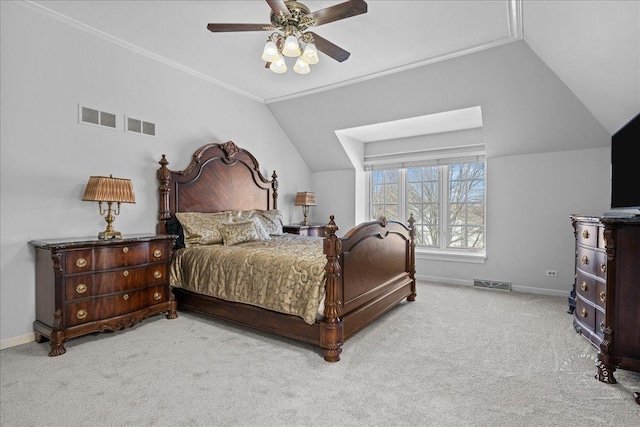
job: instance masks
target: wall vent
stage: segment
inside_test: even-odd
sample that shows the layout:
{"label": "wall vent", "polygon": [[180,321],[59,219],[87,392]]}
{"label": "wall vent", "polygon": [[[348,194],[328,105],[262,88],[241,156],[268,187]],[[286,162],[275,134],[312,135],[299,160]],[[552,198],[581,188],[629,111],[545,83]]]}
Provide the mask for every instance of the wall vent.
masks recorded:
{"label": "wall vent", "polygon": [[156,125],[157,124],[130,117],[125,117],[126,129],[127,133],[128,132],[155,137],[156,133]]}
{"label": "wall vent", "polygon": [[506,291],[511,291],[511,282],[506,282],[491,280],[474,279],[473,286],[477,288],[492,289]]}
{"label": "wall vent", "polygon": [[117,129],[117,122],[116,115],[112,113],[101,111],[97,109],[79,105],[79,123],[103,127],[109,128],[114,130]]}

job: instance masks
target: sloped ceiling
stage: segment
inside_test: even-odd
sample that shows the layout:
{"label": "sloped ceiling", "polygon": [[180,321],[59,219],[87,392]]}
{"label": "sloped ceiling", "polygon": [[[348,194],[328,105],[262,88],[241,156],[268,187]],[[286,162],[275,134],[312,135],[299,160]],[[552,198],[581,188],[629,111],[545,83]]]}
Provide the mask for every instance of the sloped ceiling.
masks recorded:
{"label": "sloped ceiling", "polygon": [[[574,113],[563,110],[557,113],[580,116],[579,123],[583,123],[587,114],[611,135],[640,110],[640,2],[635,0],[570,1],[560,0],[392,1],[368,0],[368,13],[317,27],[316,32],[353,53],[347,61],[338,63],[323,55],[311,74],[303,76],[290,72],[279,76],[266,69],[259,57],[267,32],[211,33],[205,29],[208,22],[234,22],[267,23],[270,9],[265,1],[19,1],[18,3],[106,40],[266,104],[314,171],[345,167],[346,156],[337,145],[336,130],[482,105],[483,116],[492,114],[491,101],[480,96],[485,90],[470,89],[477,97],[462,93],[457,99],[449,96],[468,84],[492,85],[496,78],[488,76],[480,82],[471,71],[476,65],[470,61],[471,70],[454,69],[468,77],[461,81],[454,75],[436,77],[442,87],[425,86],[415,70],[432,77],[431,68],[442,70],[441,64],[467,56],[478,58],[486,48],[532,62],[538,73],[520,69],[507,57],[504,67],[493,70],[502,74],[502,87],[497,89],[505,98],[514,84],[526,84],[516,73],[523,73],[533,80],[524,94],[519,86],[513,93],[539,98],[550,87],[556,88],[565,95],[546,101],[565,103]],[[547,149],[552,136],[542,141],[514,134],[514,138],[531,142],[533,146],[510,151],[496,146],[496,153],[539,151]],[[361,102],[348,104],[354,109],[344,118],[322,113],[339,106],[348,95],[362,97]],[[367,99],[372,93],[385,95],[394,107],[382,114],[369,107]],[[414,80],[417,89],[404,94],[405,100],[390,86],[402,81],[404,74]],[[315,118],[314,136],[299,133],[300,122]],[[305,1],[312,11],[336,5],[341,1]],[[581,143],[557,141],[552,149],[572,149]],[[309,103],[320,103],[318,111],[310,116],[303,113]],[[327,144],[326,155],[319,156],[315,144]],[[507,135],[515,129],[513,122],[503,121]],[[532,59],[532,54],[542,59],[551,72]],[[424,104],[416,101],[417,92],[426,98]],[[369,91],[351,90],[365,84]],[[507,44],[517,44],[517,49],[503,49]],[[435,92],[447,99],[434,101]],[[362,119],[361,111],[367,111],[367,119]],[[434,93],[425,93],[425,88],[432,88]],[[586,148],[594,143],[582,141]]]}

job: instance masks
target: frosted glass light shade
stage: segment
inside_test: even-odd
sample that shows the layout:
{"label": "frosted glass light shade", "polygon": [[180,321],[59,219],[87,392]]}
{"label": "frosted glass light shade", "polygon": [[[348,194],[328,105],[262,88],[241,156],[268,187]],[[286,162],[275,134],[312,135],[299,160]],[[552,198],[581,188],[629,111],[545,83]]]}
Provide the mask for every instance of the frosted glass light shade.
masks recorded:
{"label": "frosted glass light shade", "polygon": [[287,70],[287,66],[285,61],[283,57],[281,55],[280,58],[274,62],[271,63],[269,67],[273,72],[278,73],[285,73]]}
{"label": "frosted glass light shade", "polygon": [[290,35],[286,38],[282,53],[285,56],[292,57],[296,57],[301,55],[301,51],[297,40],[295,36]]}
{"label": "frosted glass light shade", "polygon": [[266,62],[273,62],[277,61],[280,57],[276,44],[272,41],[267,41],[267,42],[264,47],[263,53],[261,58]]}
{"label": "frosted glass light shade", "polygon": [[310,65],[319,63],[319,59],[316,47],[313,43],[309,43],[311,44],[307,44],[301,57],[303,61]]}
{"label": "frosted glass light shade", "polygon": [[296,73],[301,74],[306,74],[310,72],[310,68],[309,64],[308,64],[302,60],[302,57],[299,57],[296,61],[293,69]]}

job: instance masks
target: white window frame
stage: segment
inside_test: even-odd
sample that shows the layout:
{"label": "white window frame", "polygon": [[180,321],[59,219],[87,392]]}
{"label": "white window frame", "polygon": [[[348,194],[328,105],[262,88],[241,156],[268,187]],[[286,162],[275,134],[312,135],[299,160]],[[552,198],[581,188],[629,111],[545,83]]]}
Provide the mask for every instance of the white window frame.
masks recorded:
{"label": "white window frame", "polygon": [[[439,214],[440,218],[439,229],[439,247],[416,246],[416,258],[443,261],[452,261],[472,263],[484,263],[486,259],[487,235],[487,188],[486,184],[487,172],[486,159],[482,156],[475,159],[462,158],[458,159],[450,159],[445,162],[439,162],[427,161],[423,162],[417,161],[406,164],[377,165],[374,170],[388,170],[395,169],[399,170],[399,204],[398,211],[400,219],[403,223],[408,224],[407,203],[407,169],[411,167],[432,166],[438,166],[438,180],[440,195]],[[485,165],[484,230],[484,247],[480,249],[460,248],[447,248],[449,224],[448,208],[449,202],[448,186],[449,188],[448,168],[450,164],[476,163],[483,161]],[[372,219],[371,204],[371,174],[374,168],[367,168],[366,173],[366,209],[368,218]]]}

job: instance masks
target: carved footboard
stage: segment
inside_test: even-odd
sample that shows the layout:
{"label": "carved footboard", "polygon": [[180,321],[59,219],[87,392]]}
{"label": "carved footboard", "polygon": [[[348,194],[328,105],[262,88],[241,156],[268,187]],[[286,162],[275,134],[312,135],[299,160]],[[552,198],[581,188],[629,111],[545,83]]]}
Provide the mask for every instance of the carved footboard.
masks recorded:
{"label": "carved footboard", "polygon": [[326,277],[325,317],[321,325],[320,342],[326,361],[338,361],[343,341],[370,323],[404,299],[412,301],[416,298],[415,269],[415,242],[414,219],[410,217],[409,228],[398,222],[384,219],[363,223],[351,230],[343,238],[338,238],[335,234],[338,228],[332,215],[330,221],[326,228],[326,236],[324,240],[324,252],[327,256]]}

